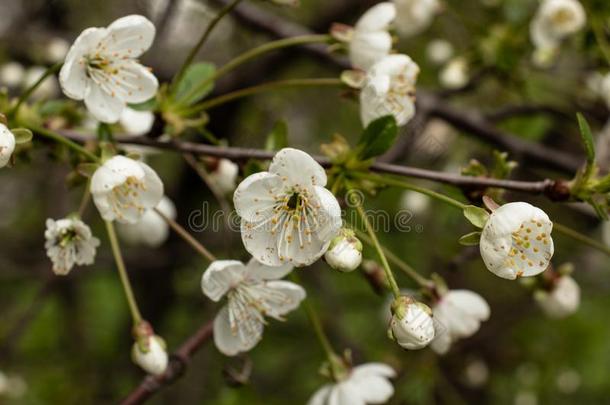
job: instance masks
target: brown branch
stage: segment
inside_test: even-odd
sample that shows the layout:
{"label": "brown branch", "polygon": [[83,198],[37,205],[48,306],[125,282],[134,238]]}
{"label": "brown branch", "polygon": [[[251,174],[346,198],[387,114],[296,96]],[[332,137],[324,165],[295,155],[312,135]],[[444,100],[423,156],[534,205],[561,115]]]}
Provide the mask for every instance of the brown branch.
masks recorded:
{"label": "brown branch", "polygon": [[193,356],[206,342],[210,340],[213,334],[213,321],[209,321],[201,326],[192,336],[188,338],[172,356],[165,372],[158,376],[149,375],[144,378],[138,387],[137,387],[120,403],[123,405],[134,405],[143,403],[163,387],[171,384],[184,373]]}
{"label": "brown branch", "polygon": [[[381,162],[375,162],[370,167],[371,171],[410,177],[466,188],[486,188],[491,187],[533,194],[544,194],[552,200],[557,201],[565,200],[569,195],[569,191],[562,189],[564,182],[547,179],[540,181],[521,181],[467,176]],[[183,153],[229,159],[239,161],[251,159],[267,160],[272,159],[276,152],[257,149],[234,147],[222,147],[190,142],[167,142],[145,137],[122,137],[118,136],[114,139],[120,143],[146,146]],[[63,135],[76,142],[85,142],[89,137],[70,131],[62,131]],[[323,167],[329,167],[332,163],[325,157],[313,156]]]}
{"label": "brown branch", "polygon": [[[418,108],[425,108],[430,115],[447,121],[456,128],[476,136],[482,140],[507,150],[519,156],[532,163],[552,168],[571,175],[581,166],[582,160],[570,153],[561,152],[536,143],[525,141],[516,135],[501,131],[482,115],[472,111],[457,109],[447,103],[443,98],[423,90],[418,90]],[[288,21],[251,4],[243,3],[235,9],[233,15],[246,26],[266,33],[276,38],[284,38],[292,36],[313,34],[312,31],[296,23]],[[346,59],[329,53],[326,47],[318,45],[305,45],[299,48],[329,63],[342,69],[350,69],[350,64]],[[213,0],[218,4],[226,4],[227,0]]]}

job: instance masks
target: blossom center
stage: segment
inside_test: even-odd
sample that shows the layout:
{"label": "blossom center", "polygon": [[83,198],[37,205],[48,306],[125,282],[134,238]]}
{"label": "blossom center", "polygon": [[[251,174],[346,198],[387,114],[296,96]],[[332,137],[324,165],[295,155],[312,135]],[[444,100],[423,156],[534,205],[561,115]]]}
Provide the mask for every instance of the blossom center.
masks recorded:
{"label": "blossom center", "polygon": [[508,255],[507,264],[517,270],[517,277],[522,276],[525,269],[536,267],[542,267],[548,265],[548,259],[550,259],[546,253],[550,242],[550,234],[545,223],[535,220],[531,220],[522,223],[518,230],[511,233],[512,243]]}
{"label": "blossom center", "polygon": [[141,193],[147,190],[146,186],[143,181],[135,177],[131,176],[126,179],[125,182],[113,188],[111,201],[113,212],[122,220],[124,211],[130,209],[134,209],[141,213],[145,212],[145,208],[140,201]]}

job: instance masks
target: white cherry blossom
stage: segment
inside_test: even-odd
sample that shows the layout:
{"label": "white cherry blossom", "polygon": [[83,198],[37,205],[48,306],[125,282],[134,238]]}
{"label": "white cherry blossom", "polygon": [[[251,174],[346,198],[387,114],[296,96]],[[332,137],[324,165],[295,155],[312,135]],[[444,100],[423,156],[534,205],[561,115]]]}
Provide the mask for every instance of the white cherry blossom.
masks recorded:
{"label": "white cherry blossom", "polygon": [[536,275],[544,271],[548,266],[554,252],[554,246],[551,234],[553,224],[546,213],[540,209],[524,202],[513,202],[501,206],[492,212],[483,229],[480,241],[480,251],[486,267],[493,273],[500,277],[513,280],[519,277]]}
{"label": "white cherry blossom", "polygon": [[[153,248],[161,246],[168,238],[170,229],[167,223],[155,210],[149,209],[143,214],[141,219],[136,224],[126,224],[118,223],[116,229],[120,238],[129,244],[134,245],[143,245]],[[176,209],[174,204],[168,197],[164,196],[156,207],[162,213],[170,219],[176,219]]]}
{"label": "white cherry blossom", "polygon": [[53,264],[53,272],[57,275],[67,275],[75,265],[90,265],[94,263],[96,253],[96,249],[100,243],[99,239],[93,236],[88,225],[78,219],[72,218],[58,219],[60,220],[47,219],[46,223],[45,240],[46,238],[45,246],[47,253]]}
{"label": "white cherry blossom", "polygon": [[552,281],[552,285],[550,291],[537,291],[535,296],[538,303],[545,314],[551,318],[563,318],[573,314],[577,311],[580,304],[580,287],[572,277],[568,275],[563,275]]}
{"label": "white cherry blossom", "polygon": [[119,122],[125,131],[127,135],[136,136],[141,136],[146,134],[151,130],[154,123],[154,114],[150,111],[138,111],[126,106],[120,116]]}
{"label": "white cherry blossom", "polygon": [[155,171],[146,164],[123,156],[118,155],[111,158],[95,171],[92,177],[90,190],[95,204],[104,220],[111,221],[115,220],[121,223],[133,224],[138,222],[146,212],[146,210],[156,207],[162,199],[164,191],[163,184]]}
{"label": "white cherry blossom", "polygon": [[469,69],[467,61],[461,57],[456,57],[447,63],[440,73],[439,78],[441,84],[448,89],[458,89],[463,87],[468,84],[469,78]]}
{"label": "white cherry blossom", "polygon": [[454,54],[454,48],[452,44],[448,41],[443,39],[436,39],[429,42],[426,48],[426,54],[428,59],[433,63],[437,65],[441,65],[447,62]]}
{"label": "white cherry blossom", "polygon": [[0,66],[0,85],[5,86],[11,88],[15,88],[19,86],[22,82],[25,74],[25,69],[20,63],[16,62],[9,62]]}
{"label": "white cherry blossom", "polygon": [[365,71],[389,54],[392,48],[392,37],[388,31],[389,27],[396,15],[396,10],[393,4],[389,2],[383,2],[372,7],[359,19],[354,28],[349,43],[349,55],[351,63],[354,67]]}
{"label": "white cherry blossom", "polygon": [[469,337],[476,333],[480,327],[481,322],[487,320],[490,315],[490,309],[485,299],[475,292],[467,290],[450,290],[444,293],[432,307],[433,315],[437,325],[435,337],[431,344],[431,348],[436,352],[440,354],[444,354],[449,350],[452,343],[456,340]]}
{"label": "white cherry blossom", "polygon": [[558,48],[562,40],[582,29],[586,21],[586,15],[583,7],[578,0],[543,0],[540,5],[537,12],[530,25],[530,37],[539,54],[551,54],[554,50]]}
{"label": "white cherry blossom", "polygon": [[265,317],[283,320],[283,316],[297,308],[306,295],[305,290],[297,284],[280,279],[288,274],[293,268],[289,265],[270,267],[262,264],[252,258],[247,265],[235,260],[222,260],[214,261],[203,274],[201,285],[205,295],[213,301],[218,302],[222,297],[227,297],[227,304],[221,308],[214,320],[214,341],[219,351],[228,356],[233,356],[239,353],[251,350],[262,338],[264,326],[266,322]]}
{"label": "white cherry blossom", "polygon": [[428,345],[434,339],[435,335],[434,323],[432,317],[432,312],[430,308],[424,304],[406,296],[401,296],[392,303],[392,317],[390,323],[390,329],[391,335],[398,344],[405,349],[414,350],[420,349]]}
{"label": "white cherry blossom", "polygon": [[415,114],[415,86],[419,69],[418,65],[407,55],[397,54],[387,56],[370,68],[367,74],[365,84],[360,93],[361,117],[364,127],[376,119],[388,115],[393,115],[399,126],[405,125]]}
{"label": "white cherry blossom", "polygon": [[434,18],[439,12],[441,8],[441,4],[439,0],[392,0],[396,7],[397,14],[395,24],[397,30],[399,34],[406,37],[415,35],[425,30],[432,22]]}
{"label": "white cherry blossom", "polygon": [[325,385],[317,391],[313,395],[306,405],[355,405],[378,404],[386,403],[391,398],[394,393],[394,389],[390,379],[396,377],[395,371],[388,365],[381,363],[366,363],[353,368],[347,373],[345,377],[334,383]]}
{"label": "white cherry blossom", "polygon": [[[55,76],[50,76],[45,79],[36,89],[32,94],[32,98],[39,100],[50,99],[57,96],[59,93],[59,87]],[[47,68],[40,66],[32,66],[25,71],[22,84],[24,90],[35,84],[46,72]]]}
{"label": "white cherry blossom", "polygon": [[13,134],[4,124],[0,123],[0,168],[5,167],[9,162],[14,151],[16,143],[15,137]]}
{"label": "white cherry blossom", "polygon": [[118,19],[105,28],[89,28],[83,31],[70,48],[59,76],[62,90],[68,97],[78,100],[84,100],[86,107],[99,121],[113,123],[118,121],[127,103],[140,103],[148,100],[155,95],[158,87],[158,81],[149,69],[138,63],[137,58],[150,48],[155,36],[155,27],[148,19],[139,15],[131,15]]}
{"label": "white cherry blossom", "polygon": [[234,203],[237,213],[241,218],[241,230],[242,240],[249,253],[260,262],[269,266],[277,266],[287,263],[296,266],[306,266],[316,261],[323,255],[341,227],[341,211],[338,202],[333,194],[325,188],[327,177],[323,168],[309,155],[302,151],[286,147],[277,153],[269,167],[269,171],[253,174],[241,182],[234,194]]}
{"label": "white cherry blossom", "polygon": [[166,345],[163,339],[155,334],[150,336],[141,338],[132,346],[132,360],[146,372],[153,375],[161,375],[166,369],[169,361],[169,357],[166,349]]}

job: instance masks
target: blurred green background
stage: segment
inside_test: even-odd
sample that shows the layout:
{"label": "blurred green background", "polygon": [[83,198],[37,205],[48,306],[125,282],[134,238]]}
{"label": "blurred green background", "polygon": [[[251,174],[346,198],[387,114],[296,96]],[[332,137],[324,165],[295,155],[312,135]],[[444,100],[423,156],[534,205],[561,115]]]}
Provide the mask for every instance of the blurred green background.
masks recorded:
{"label": "blurred green background", "polygon": [[[393,228],[380,236],[385,245],[424,274],[440,273],[452,287],[476,290],[491,304],[492,316],[474,337],[457,343],[449,354],[440,358],[429,349],[405,352],[386,338],[388,296],[377,296],[360,272],[341,274],[320,262],[299,272],[309,295],[324,321],[336,349],[350,348],[357,363],[383,360],[400,371],[392,404],[574,404],[601,404],[610,402],[610,328],[607,309],[610,305],[609,258],[557,234],[555,264],[574,262],[576,279],[583,290],[580,312],[564,320],[546,320],[526,288],[515,282],[503,280],[486,271],[476,250],[457,245],[457,237],[472,230],[457,211],[434,201],[417,210],[398,190],[387,190],[365,201],[368,208],[386,210],[392,215],[402,209],[412,210],[409,233]],[[61,217],[77,208],[83,187],[70,187],[66,180],[69,171],[61,151],[38,145],[21,156],[15,168],[0,170],[0,309],[0,372],[24,384],[18,395],[0,396],[0,404],[116,404],[140,382],[144,374],[130,362],[130,318],[102,226],[92,206],[84,217],[102,242],[95,266],[75,270],[67,277],[55,278],[44,252],[44,219]],[[497,125],[526,139],[582,156],[574,115],[577,105],[585,109],[595,131],[600,131],[608,115],[607,108],[586,85],[590,73],[608,71],[589,26],[564,44],[558,62],[547,71],[532,67],[528,24],[539,2],[533,0],[447,0],[443,11],[426,32],[399,42],[396,48],[410,55],[421,67],[419,88],[440,93],[439,74],[443,67],[430,63],[425,52],[432,39],[446,39],[470,62],[471,88],[445,95],[454,106],[490,113],[506,105],[550,105],[566,115],[535,114],[504,120]],[[317,374],[324,355],[302,310],[291,313],[286,322],[270,322],[262,342],[242,359],[225,358],[209,343],[195,357],[182,378],[156,395],[150,404],[270,404],[303,403],[325,380]],[[288,90],[241,100],[211,111],[209,130],[232,145],[262,148],[276,120],[284,119],[288,124],[290,145],[314,153],[337,132],[354,142],[361,130],[357,102],[348,94],[327,88]],[[172,349],[177,346],[219,309],[201,294],[200,278],[207,265],[174,235],[160,249],[124,248],[127,264],[143,313]],[[167,1],[0,0],[0,63],[16,61],[26,67],[50,64],[46,53],[53,37],[71,41],[87,26],[104,26],[124,14],[139,13],[161,22]],[[396,162],[455,173],[473,158],[489,165],[494,148],[469,135],[435,122],[404,127],[400,136],[411,143],[397,155]],[[176,0],[178,4],[143,61],[167,81],[218,8],[216,3],[193,0]],[[243,67],[217,84],[217,92],[282,78],[337,76],[338,68],[292,49]],[[165,153],[152,156],[149,162],[159,172],[179,212],[178,221],[186,225],[189,215],[206,203],[218,210],[214,197],[177,154]],[[335,21],[351,24],[374,2],[362,0],[302,0],[301,8],[287,9],[252,0],[263,9],[323,32]],[[229,18],[224,19],[198,57],[220,65],[244,50],[270,39],[266,34]],[[526,199],[593,237],[600,239],[599,222],[587,212],[524,195],[506,194],[506,200]],[[223,228],[195,234],[218,257],[248,260],[238,233]],[[514,178],[531,179],[566,176],[541,167],[523,164],[514,172]],[[599,1],[582,1],[592,16],[606,24],[610,15],[610,3]],[[253,370],[246,384],[237,387],[231,375],[239,374],[245,361],[252,361]],[[414,288],[409,279],[399,274],[400,287]],[[436,187],[463,200],[459,190]],[[365,256],[375,258],[374,252],[365,247]]]}

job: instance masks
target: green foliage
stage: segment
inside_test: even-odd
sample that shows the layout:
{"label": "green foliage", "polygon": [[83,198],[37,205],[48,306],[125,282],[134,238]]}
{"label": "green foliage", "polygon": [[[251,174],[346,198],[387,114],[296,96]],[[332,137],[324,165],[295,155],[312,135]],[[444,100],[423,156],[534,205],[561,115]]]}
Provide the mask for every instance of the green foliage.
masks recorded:
{"label": "green foliage", "polygon": [[380,155],[388,151],[395,141],[398,134],[398,130],[394,116],[389,115],[377,119],[371,122],[364,130],[357,144],[358,150],[358,157],[363,160],[367,160]]}
{"label": "green foliage", "polygon": [[587,166],[592,168],[595,163],[595,146],[593,136],[589,124],[581,113],[577,113],[577,117],[578,123],[580,130],[581,138],[585,149],[587,160]]}
{"label": "green foliage", "polygon": [[173,100],[178,104],[184,106],[189,106],[201,100],[211,92],[214,86],[214,82],[210,80],[215,73],[216,69],[213,64],[205,62],[201,62],[190,65],[181,79],[177,84],[173,93]]}
{"label": "green foliage", "polygon": [[278,120],[275,124],[271,132],[267,137],[265,145],[265,149],[271,151],[275,151],[279,150],[288,146],[288,126],[284,120]]}
{"label": "green foliage", "polygon": [[460,237],[459,242],[461,245],[468,246],[475,246],[479,244],[481,235],[481,232],[476,231],[464,235]]}
{"label": "green foliage", "polygon": [[464,208],[463,213],[466,218],[471,222],[471,224],[478,228],[483,228],[489,218],[489,213],[484,209],[473,205],[469,205]]}

